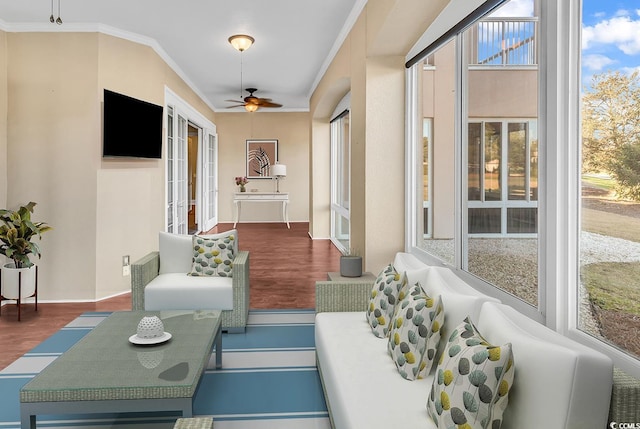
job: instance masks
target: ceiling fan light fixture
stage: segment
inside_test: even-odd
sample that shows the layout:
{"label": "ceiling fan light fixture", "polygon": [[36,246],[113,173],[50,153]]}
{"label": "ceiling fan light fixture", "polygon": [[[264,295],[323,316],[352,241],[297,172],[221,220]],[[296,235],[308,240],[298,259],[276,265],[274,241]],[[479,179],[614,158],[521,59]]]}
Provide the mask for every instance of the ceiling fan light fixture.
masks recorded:
{"label": "ceiling fan light fixture", "polygon": [[257,104],[251,103],[246,103],[244,106],[245,110],[248,112],[253,112],[257,111],[259,107]]}
{"label": "ceiling fan light fixture", "polygon": [[248,35],[242,34],[238,34],[236,35],[232,35],[228,40],[231,45],[238,51],[242,52],[251,47],[255,40],[254,38]]}

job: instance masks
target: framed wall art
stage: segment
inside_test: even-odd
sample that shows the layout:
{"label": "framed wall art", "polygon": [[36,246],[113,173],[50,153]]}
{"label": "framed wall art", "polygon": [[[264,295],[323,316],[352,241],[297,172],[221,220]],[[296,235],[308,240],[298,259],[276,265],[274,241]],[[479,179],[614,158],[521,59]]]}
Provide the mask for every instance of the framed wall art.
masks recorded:
{"label": "framed wall art", "polygon": [[264,139],[262,140],[246,140],[246,177],[250,179],[271,178],[271,166],[278,161],[278,139]]}

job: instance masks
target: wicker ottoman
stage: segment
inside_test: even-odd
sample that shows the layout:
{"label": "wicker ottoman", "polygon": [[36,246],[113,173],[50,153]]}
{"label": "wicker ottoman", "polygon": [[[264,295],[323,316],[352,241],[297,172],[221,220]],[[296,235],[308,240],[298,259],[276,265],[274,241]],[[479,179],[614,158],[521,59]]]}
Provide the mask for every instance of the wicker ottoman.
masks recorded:
{"label": "wicker ottoman", "polygon": [[200,417],[198,418],[178,418],[174,426],[174,429],[213,429],[213,419],[210,417]]}
{"label": "wicker ottoman", "polygon": [[616,422],[633,423],[640,422],[640,380],[636,379],[617,368],[614,368],[612,395],[609,418],[609,422]]}

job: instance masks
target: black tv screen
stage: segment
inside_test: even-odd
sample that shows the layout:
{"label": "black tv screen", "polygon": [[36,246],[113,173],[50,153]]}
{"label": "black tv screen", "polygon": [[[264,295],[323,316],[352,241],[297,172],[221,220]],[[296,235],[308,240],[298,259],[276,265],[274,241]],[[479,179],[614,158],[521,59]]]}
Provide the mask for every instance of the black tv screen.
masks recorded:
{"label": "black tv screen", "polygon": [[163,107],[104,89],[103,120],[103,157],[120,157],[153,158],[158,159],[162,157],[162,131]]}

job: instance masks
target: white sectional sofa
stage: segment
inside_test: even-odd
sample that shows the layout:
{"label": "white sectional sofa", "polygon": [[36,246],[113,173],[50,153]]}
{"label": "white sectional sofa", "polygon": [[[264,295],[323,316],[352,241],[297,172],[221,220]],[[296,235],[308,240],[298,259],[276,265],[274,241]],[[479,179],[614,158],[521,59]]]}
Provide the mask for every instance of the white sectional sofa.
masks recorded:
{"label": "white sectional sofa", "polygon": [[[393,264],[399,273],[406,272],[409,283],[419,282],[430,297],[441,296],[445,317],[442,333],[443,342],[466,316],[470,316],[478,330],[490,344],[511,343],[515,365],[515,375],[501,429],[601,429],[606,427],[612,386],[613,363],[608,357],[560,335],[494,299],[474,290],[447,268],[426,266],[410,254],[398,253]],[[333,427],[339,429],[437,428],[427,413],[426,403],[433,381],[437,360],[427,377],[413,381],[402,378],[387,351],[387,340],[374,336],[367,321],[365,312],[373,284],[358,283],[317,282],[316,287],[317,311],[315,329],[317,360]]]}

